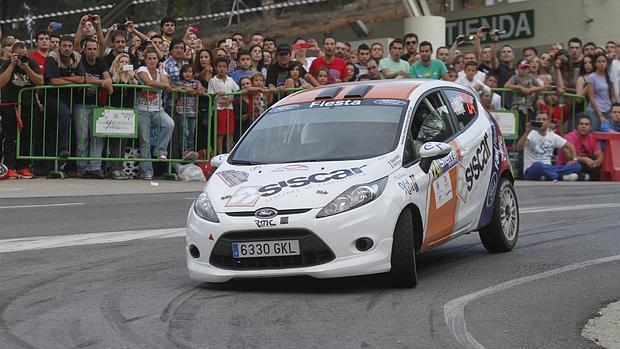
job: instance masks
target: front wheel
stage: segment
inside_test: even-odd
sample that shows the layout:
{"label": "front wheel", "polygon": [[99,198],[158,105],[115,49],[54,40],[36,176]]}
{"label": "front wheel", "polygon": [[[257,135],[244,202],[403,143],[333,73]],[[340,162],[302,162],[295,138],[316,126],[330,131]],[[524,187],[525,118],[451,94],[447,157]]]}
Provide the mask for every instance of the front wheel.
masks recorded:
{"label": "front wheel", "polygon": [[413,218],[410,210],[406,209],[399,216],[394,232],[393,237],[391,256],[391,269],[388,275],[390,283],[393,287],[404,288],[412,288],[416,286],[417,282],[417,277],[415,255],[415,250],[413,228]]}
{"label": "front wheel", "polygon": [[492,253],[507,252],[513,249],[517,241],[519,229],[519,213],[517,197],[512,182],[506,178],[501,178],[495,198],[491,222],[479,231],[480,238],[485,248]]}

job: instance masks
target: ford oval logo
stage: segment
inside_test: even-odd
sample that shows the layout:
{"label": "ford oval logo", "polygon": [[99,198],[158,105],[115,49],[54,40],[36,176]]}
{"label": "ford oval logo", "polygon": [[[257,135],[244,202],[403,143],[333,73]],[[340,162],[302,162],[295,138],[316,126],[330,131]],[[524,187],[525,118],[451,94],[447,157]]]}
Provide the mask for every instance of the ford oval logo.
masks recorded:
{"label": "ford oval logo", "polygon": [[270,208],[262,208],[255,211],[255,217],[261,219],[269,219],[273,218],[277,216],[278,212],[276,209]]}

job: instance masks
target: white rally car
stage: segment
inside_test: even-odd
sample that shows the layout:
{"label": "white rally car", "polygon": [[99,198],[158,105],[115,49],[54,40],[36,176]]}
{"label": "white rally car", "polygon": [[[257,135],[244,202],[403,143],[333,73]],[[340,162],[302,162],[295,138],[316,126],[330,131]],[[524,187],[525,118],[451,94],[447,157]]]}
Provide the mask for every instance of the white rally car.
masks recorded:
{"label": "white rally car", "polygon": [[463,234],[478,230],[484,246],[493,253],[512,250],[517,241],[519,226],[518,204],[504,140],[494,119],[482,106],[472,90],[449,82],[418,80],[389,80],[333,85],[299,92],[281,100],[262,115],[245,134],[230,154],[218,156],[211,161],[218,168],[190,209],[187,223],[186,250],[188,270],[192,279],[208,282],[225,282],[233,278],[275,277],[301,275],[326,278],[378,273],[386,273],[394,286],[413,287],[417,283],[416,256]]}

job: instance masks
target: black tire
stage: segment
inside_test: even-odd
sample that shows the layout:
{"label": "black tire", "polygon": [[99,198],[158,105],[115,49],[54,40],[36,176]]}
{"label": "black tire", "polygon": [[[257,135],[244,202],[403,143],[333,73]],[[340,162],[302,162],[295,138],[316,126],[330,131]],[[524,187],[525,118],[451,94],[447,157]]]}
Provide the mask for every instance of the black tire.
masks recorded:
{"label": "black tire", "polygon": [[411,210],[405,209],[400,215],[396,224],[393,236],[393,241],[391,255],[391,269],[388,275],[390,284],[394,287],[401,288],[412,288],[416,286],[417,282],[416,260],[415,251],[413,229],[413,220]]}
{"label": "black tire", "polygon": [[480,238],[484,246],[489,252],[498,253],[511,251],[515,246],[518,238],[519,228],[519,211],[517,197],[512,182],[506,178],[501,178],[495,197],[492,217],[490,223],[479,231]]}

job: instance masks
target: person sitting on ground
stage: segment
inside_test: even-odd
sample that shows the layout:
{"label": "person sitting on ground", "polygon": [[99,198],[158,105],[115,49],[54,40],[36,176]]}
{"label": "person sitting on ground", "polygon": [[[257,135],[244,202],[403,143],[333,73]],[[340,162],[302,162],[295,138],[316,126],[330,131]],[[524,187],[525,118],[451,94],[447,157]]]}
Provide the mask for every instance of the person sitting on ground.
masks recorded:
{"label": "person sitting on ground", "polygon": [[[578,175],[580,180],[599,180],[600,168],[603,159],[603,154],[599,145],[599,142],[595,140],[593,133],[591,131],[591,123],[590,118],[586,115],[582,115],[578,117],[576,129],[566,134],[564,138],[575,147],[577,160],[582,168]],[[568,161],[564,152],[558,152],[557,165],[563,165]],[[620,108],[618,108],[619,112],[620,117]]]}
{"label": "person sitting on ground", "polygon": [[[524,180],[539,180],[543,178],[550,181],[562,180],[569,181],[574,181],[578,179],[577,173],[581,170],[581,165],[577,162],[576,151],[574,145],[555,133],[549,131],[549,117],[546,111],[539,111],[536,116],[536,122],[540,124],[533,126],[531,121],[525,125],[525,131],[514,147],[518,151],[524,150]],[[565,152],[567,161],[562,165],[552,165],[551,160],[554,149],[560,149]]]}

